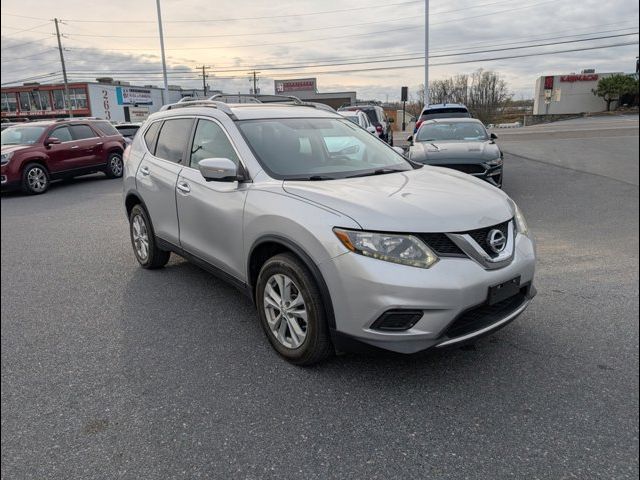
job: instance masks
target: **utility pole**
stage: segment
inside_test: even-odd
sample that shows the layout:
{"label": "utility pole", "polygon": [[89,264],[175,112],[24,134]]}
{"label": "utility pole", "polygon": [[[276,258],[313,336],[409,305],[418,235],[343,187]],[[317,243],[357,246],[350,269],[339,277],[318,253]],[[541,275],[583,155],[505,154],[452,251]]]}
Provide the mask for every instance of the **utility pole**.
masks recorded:
{"label": "utility pole", "polygon": [[64,85],[64,89],[65,105],[67,109],[69,117],[72,118],[73,114],[71,108],[69,92],[68,85],[68,80],[67,76],[65,63],[61,41],[61,37],[59,29],[59,21],[56,17],[54,20],[58,46],[60,57],[63,76]]}
{"label": "utility pole", "polygon": [[256,95],[258,94],[257,86],[257,82],[259,78],[258,76],[257,78],[257,73],[261,73],[254,70],[252,74],[252,78],[249,79],[250,82],[253,82],[253,94]]}
{"label": "utility pole", "polygon": [[160,0],[156,0],[158,23],[160,44],[164,84],[164,88],[162,96],[162,100],[163,104],[168,103],[168,84],[166,62],[164,42],[163,32],[161,11]]}
{"label": "utility pole", "polygon": [[426,107],[429,103],[429,0],[425,0],[425,53],[424,76],[424,106]]}
{"label": "utility pole", "polygon": [[203,65],[201,66],[202,74],[203,92],[203,96],[206,97],[207,95],[207,85],[206,80],[208,76],[207,72],[211,67]]}

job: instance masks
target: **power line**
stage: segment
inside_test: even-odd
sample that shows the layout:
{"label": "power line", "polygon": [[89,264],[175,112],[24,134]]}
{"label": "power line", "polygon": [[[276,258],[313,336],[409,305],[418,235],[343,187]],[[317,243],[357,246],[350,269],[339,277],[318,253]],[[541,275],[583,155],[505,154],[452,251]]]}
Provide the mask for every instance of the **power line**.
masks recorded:
{"label": "power line", "polygon": [[[14,49],[12,48],[14,48],[31,44],[44,41],[45,39],[42,38],[27,42],[22,42],[17,44],[13,44],[5,47],[3,45],[2,50]],[[50,39],[52,34],[48,34],[46,35],[50,37]]]}
{"label": "power line", "polygon": [[[389,7],[423,3],[424,0],[415,0],[411,1],[373,5],[343,9],[321,11],[317,12],[302,13],[278,15],[251,17],[242,17],[215,19],[181,20],[173,20],[167,21],[164,23],[200,23],[223,22],[249,20],[255,20],[298,17],[320,15],[355,11],[362,10],[370,10],[376,8],[385,8]],[[87,23],[135,23],[139,24],[148,23],[155,23],[154,21],[146,20],[93,20],[69,19],[68,22]]]}
{"label": "power line", "polygon": [[[0,26],[3,29],[18,30],[18,31],[11,33],[7,34],[3,34],[3,36],[7,36],[14,35],[25,32],[31,31],[41,27],[50,25],[50,21],[46,23],[37,25],[33,27],[25,29],[21,29],[21,30],[17,28],[8,26]],[[35,32],[38,33],[46,33],[44,32]]]}
{"label": "power line", "polygon": [[[304,33],[312,31],[317,31],[337,29],[379,24],[386,24],[392,22],[415,19],[415,15],[410,16],[360,23],[353,23],[295,30],[275,31],[226,34],[204,35],[184,35],[164,36],[168,38],[178,39],[207,38],[239,37],[252,36],[273,35],[297,33]],[[71,35],[78,37],[109,38],[157,38],[157,35],[131,35],[79,34],[70,32]],[[437,13],[439,14],[455,13],[472,8],[478,8],[511,2],[511,0],[502,0],[494,2],[470,6],[463,9],[456,9]],[[68,21],[70,24],[74,21]]]}
{"label": "power line", "polygon": [[[487,49],[445,54],[431,55],[431,58],[442,58],[467,55],[475,55],[479,54],[550,46],[621,37],[634,35],[638,35],[638,32],[627,33],[614,35],[600,36],[562,41],[541,43],[511,47],[492,49]],[[294,66],[290,65],[286,65],[273,67],[266,67],[265,70],[286,70],[330,66],[352,65],[382,63],[406,61],[424,59],[424,54],[420,54],[415,56],[404,58],[392,58],[373,60],[357,61],[353,62],[315,63]],[[146,73],[154,75],[160,73],[156,70],[151,71],[131,70],[109,70],[110,73],[125,74],[141,74]],[[235,69],[216,69],[216,72],[221,73],[250,72],[255,68],[237,68]],[[92,70],[77,70],[69,73],[79,74],[96,72]],[[192,70],[173,70],[173,74],[192,73]]]}
{"label": "power line", "polygon": [[52,46],[50,50],[44,50],[31,55],[18,57],[14,57],[6,59],[1,60],[0,62],[3,63],[30,58],[36,57],[41,55],[45,53],[50,53],[54,51]]}

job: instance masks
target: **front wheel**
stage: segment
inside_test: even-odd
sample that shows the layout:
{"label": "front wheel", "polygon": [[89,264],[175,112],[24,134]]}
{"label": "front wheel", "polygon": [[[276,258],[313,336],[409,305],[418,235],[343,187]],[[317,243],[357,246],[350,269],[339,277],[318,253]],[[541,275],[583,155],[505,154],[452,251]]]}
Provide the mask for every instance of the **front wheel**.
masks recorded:
{"label": "front wheel", "polygon": [[114,152],[109,155],[106,168],[105,169],[105,174],[110,178],[118,178],[122,177],[123,173],[123,158],[121,153]]}
{"label": "front wheel", "polygon": [[270,342],[276,351],[292,363],[299,365],[309,365],[317,363],[327,358],[334,352],[329,333],[321,295],[313,277],[303,263],[290,253],[275,255],[264,264],[258,277],[256,289],[256,302],[262,326]]}
{"label": "front wheel", "polygon": [[32,163],[26,166],[23,171],[22,182],[22,191],[27,194],[31,195],[42,194],[49,188],[50,182],[49,175],[46,168],[40,164]]}

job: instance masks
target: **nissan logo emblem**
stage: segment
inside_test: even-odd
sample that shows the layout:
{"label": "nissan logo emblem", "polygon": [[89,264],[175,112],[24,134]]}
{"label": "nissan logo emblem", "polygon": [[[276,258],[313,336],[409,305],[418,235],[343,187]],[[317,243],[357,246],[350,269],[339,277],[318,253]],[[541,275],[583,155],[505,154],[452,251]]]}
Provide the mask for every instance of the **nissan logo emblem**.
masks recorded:
{"label": "nissan logo emblem", "polygon": [[505,248],[507,243],[507,239],[504,233],[497,229],[492,229],[487,236],[487,242],[492,251],[497,254],[502,252]]}

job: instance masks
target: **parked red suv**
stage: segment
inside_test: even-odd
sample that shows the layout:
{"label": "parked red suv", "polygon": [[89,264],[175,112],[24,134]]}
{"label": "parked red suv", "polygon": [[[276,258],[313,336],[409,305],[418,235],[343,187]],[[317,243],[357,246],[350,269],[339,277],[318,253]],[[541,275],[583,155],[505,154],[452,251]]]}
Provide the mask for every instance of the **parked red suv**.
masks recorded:
{"label": "parked red suv", "polygon": [[121,177],[123,172],[123,154],[125,143],[123,136],[107,121],[102,120],[68,119],[32,122],[13,126],[1,131],[1,189],[20,188],[27,194],[41,194],[47,190],[52,180],[77,176],[102,171],[110,178]]}

